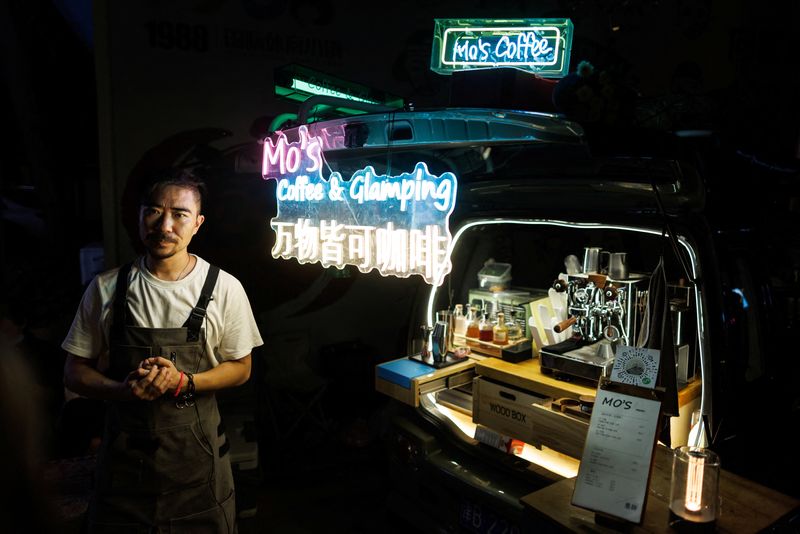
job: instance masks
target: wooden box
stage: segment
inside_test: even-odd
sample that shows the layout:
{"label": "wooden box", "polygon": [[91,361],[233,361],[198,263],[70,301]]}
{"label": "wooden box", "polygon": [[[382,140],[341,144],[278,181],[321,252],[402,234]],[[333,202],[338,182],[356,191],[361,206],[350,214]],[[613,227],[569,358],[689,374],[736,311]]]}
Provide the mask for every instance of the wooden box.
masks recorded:
{"label": "wooden box", "polygon": [[580,458],[588,428],[588,420],[564,414],[551,409],[551,399],[535,393],[518,389],[483,377],[476,377],[473,381],[473,421],[505,435],[518,439],[538,447],[545,446],[573,457]]}

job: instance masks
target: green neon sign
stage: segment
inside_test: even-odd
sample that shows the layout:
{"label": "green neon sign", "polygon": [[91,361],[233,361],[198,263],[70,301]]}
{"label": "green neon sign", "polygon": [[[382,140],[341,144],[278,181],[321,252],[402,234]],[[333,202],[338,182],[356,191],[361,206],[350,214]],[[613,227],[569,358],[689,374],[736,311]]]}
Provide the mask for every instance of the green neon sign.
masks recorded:
{"label": "green neon sign", "polygon": [[376,101],[364,98],[340,91],[334,88],[309,82],[295,78],[291,79],[291,88],[298,92],[313,95],[321,95],[332,96],[358,102],[363,102],[367,103],[378,104]]}
{"label": "green neon sign", "polygon": [[508,67],[515,68],[547,78],[562,77],[568,73],[573,31],[571,19],[435,19],[433,45],[431,59],[431,70],[440,74],[448,75],[459,71]]}
{"label": "green neon sign", "polygon": [[318,95],[331,96],[352,101],[383,105],[395,108],[403,108],[404,102],[402,98],[363,85],[348,81],[298,65],[288,65],[274,70],[274,91],[276,96],[302,102],[312,96]]}

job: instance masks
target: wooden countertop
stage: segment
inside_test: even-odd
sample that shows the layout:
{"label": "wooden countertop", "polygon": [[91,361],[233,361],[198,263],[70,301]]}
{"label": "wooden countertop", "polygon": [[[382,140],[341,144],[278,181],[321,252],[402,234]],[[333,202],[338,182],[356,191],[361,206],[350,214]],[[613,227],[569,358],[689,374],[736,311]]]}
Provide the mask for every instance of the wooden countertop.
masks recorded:
{"label": "wooden countertop", "polygon": [[577,380],[570,382],[556,379],[553,375],[542,374],[538,358],[528,360],[518,363],[512,363],[496,358],[486,358],[476,363],[476,373],[491,379],[496,380],[521,389],[534,392],[552,398],[568,397],[577,398],[582,395],[594,396],[597,388],[588,381]]}
{"label": "wooden countertop", "polygon": [[[717,521],[716,531],[722,533],[737,533],[758,532],[772,525],[791,512],[800,513],[800,500],[796,499],[722,469],[720,475],[721,513]],[[590,533],[613,533],[621,530],[596,524],[594,512],[571,505],[571,500],[574,488],[575,478],[560,481],[520,499],[528,512],[538,519],[544,519],[564,531]],[[625,532],[638,533],[654,533],[675,532],[669,525],[669,512],[668,503],[670,486],[672,455],[669,449],[660,445],[656,448],[655,461],[651,477],[645,515],[641,525],[632,525]]]}
{"label": "wooden countertop", "polygon": [[[496,358],[487,357],[476,363],[476,373],[491,379],[499,381],[520,389],[535,392],[545,396],[554,398],[569,397],[577,399],[582,395],[592,396],[596,394],[597,386],[593,382],[576,378],[572,381],[566,381],[555,378],[553,374],[542,374],[538,357],[518,363],[512,363]],[[702,383],[700,379],[695,379],[678,392],[679,406],[684,406],[692,400],[700,396]]]}

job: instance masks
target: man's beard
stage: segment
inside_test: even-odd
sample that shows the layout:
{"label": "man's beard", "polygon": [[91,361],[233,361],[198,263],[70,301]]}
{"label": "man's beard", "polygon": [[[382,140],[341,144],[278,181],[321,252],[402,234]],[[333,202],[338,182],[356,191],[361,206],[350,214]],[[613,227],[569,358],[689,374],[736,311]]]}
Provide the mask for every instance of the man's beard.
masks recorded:
{"label": "man's beard", "polygon": [[174,250],[167,252],[160,252],[160,246],[162,242],[173,244],[178,244],[178,238],[171,234],[159,232],[153,232],[146,235],[145,239],[145,243],[151,256],[162,259],[172,256],[175,252]]}

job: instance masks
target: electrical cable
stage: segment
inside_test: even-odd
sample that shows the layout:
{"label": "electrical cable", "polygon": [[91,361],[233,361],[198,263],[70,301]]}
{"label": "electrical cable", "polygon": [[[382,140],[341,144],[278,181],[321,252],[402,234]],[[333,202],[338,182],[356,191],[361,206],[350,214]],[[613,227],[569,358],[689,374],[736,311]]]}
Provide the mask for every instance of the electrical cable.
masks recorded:
{"label": "electrical cable", "polygon": [[642,323],[643,329],[639,332],[639,336],[637,342],[637,347],[644,347],[649,340],[651,329],[651,314],[650,295],[654,294],[653,291],[653,285],[654,275],[660,271],[663,271],[663,255],[659,256],[659,261],[654,268],[648,283],[647,297],[645,300],[645,308],[643,312]]}
{"label": "electrical cable", "polygon": [[686,279],[692,283],[692,285],[697,285],[697,281],[691,274],[684,257],[680,250],[675,234],[670,224],[668,215],[664,207],[659,191],[655,182],[651,182],[651,186],[656,200],[659,212],[661,214],[666,231],[666,237],[672,249],[674,254],[680,265]]}
{"label": "electrical cable", "polygon": [[[682,254],[678,245],[677,239],[669,221],[669,217],[664,207],[663,202],[655,181],[651,181],[651,185],[656,201],[659,212],[663,219],[665,231],[662,235],[666,234],[665,236],[669,243],[685,277],[693,287],[698,287],[699,281],[691,273]],[[712,445],[716,436],[713,436],[710,430],[710,423],[708,417],[701,408],[701,424]],[[701,360],[701,370],[703,370],[703,364]]]}

